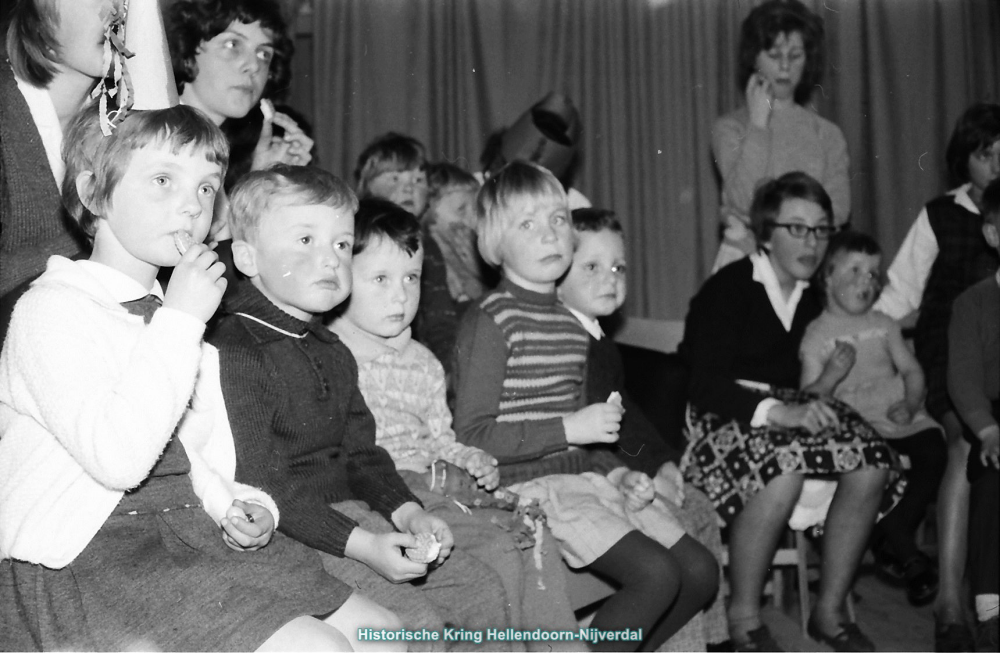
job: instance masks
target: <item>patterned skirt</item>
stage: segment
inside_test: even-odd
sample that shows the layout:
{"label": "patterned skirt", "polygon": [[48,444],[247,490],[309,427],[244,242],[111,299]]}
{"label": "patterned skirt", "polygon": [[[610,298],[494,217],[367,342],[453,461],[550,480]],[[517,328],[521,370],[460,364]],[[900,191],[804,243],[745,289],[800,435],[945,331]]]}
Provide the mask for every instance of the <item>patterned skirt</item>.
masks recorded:
{"label": "patterned skirt", "polygon": [[[689,404],[687,414],[689,444],[682,461],[682,469],[687,479],[706,494],[728,526],[751,498],[774,478],[783,474],[799,474],[809,476],[832,476],[867,468],[901,470],[898,456],[876,431],[845,403],[831,399],[826,402],[837,414],[840,425],[812,434],[807,429],[772,426],[752,427],[747,423],[721,418]],[[814,400],[815,396],[795,390],[772,388],[753,388],[762,398],[772,397],[788,404],[801,404]],[[895,474],[884,496],[879,518],[888,512],[900,499],[905,488],[905,477]]]}

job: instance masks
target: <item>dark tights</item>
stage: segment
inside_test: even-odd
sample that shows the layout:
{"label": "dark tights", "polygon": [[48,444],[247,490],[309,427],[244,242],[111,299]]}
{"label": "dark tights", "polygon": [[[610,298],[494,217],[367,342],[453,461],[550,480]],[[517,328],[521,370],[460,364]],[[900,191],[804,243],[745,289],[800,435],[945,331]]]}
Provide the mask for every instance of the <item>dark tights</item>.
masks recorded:
{"label": "dark tights", "polygon": [[594,616],[591,627],[602,630],[643,629],[644,638],[642,643],[603,641],[593,645],[591,650],[654,650],[675,633],[711,600],[717,591],[719,574],[718,563],[708,550],[688,535],[684,536],[669,550],[638,531],[631,531],[587,568],[614,581],[621,588],[604,603]]}

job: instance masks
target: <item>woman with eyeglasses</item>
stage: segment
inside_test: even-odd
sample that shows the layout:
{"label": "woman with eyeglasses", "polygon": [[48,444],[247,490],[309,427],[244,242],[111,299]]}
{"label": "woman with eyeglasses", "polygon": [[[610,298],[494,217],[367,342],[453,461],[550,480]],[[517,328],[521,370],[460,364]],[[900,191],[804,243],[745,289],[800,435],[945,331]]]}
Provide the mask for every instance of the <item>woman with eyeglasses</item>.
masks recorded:
{"label": "woman with eyeglasses", "polygon": [[845,348],[824,365],[814,385],[798,391],[801,369],[798,351],[806,326],[822,312],[822,301],[809,282],[819,267],[831,236],[836,231],[831,200],[821,184],[803,172],[792,172],[764,184],[755,195],[749,212],[759,248],[751,255],[724,268],[706,282],[691,303],[679,352],[690,372],[688,419],[690,432],[684,472],[687,478],[706,493],[729,528],[731,598],[728,614],[731,639],[737,651],[781,650],[760,618],[760,598],[774,552],[797,501],[806,475],[828,476],[840,482],[825,521],[821,585],[809,623],[810,636],[839,650],[872,651],[875,645],[853,624],[847,622],[842,610],[897,459],[880,435],[853,410],[835,399],[820,399],[816,391],[824,384],[836,384],[854,364],[852,349]]}
{"label": "woman with eyeglasses", "polygon": [[[1000,176],[1000,105],[983,103],[970,106],[957,121],[946,151],[948,170],[959,186],[923,206],[888,271],[889,282],[875,308],[899,320],[919,310],[914,337],[915,351],[927,377],[927,410],[944,427],[948,446],[948,464],[939,491],[937,505],[939,589],[935,607],[935,638],[937,651],[964,651],[973,648],[972,634],[965,621],[962,581],[965,571],[970,487],[965,472],[972,434],[963,435],[963,428],[947,390],[948,334],[952,303],[963,291],[998,271],[1000,257],[983,236],[982,198],[986,187]],[[888,571],[899,565],[894,552],[877,555],[878,568]]]}
{"label": "woman with eyeglasses", "polygon": [[796,170],[808,173],[822,184],[831,198],[835,223],[841,226],[848,221],[850,210],[849,158],[845,139],[838,126],[820,116],[808,102],[821,81],[824,64],[824,30],[822,20],[797,0],[770,0],[753,9],[741,25],[737,82],[745,98],[745,106],[719,118],[713,126],[712,150],[722,181],[720,210],[722,241],[712,272],[753,252],[756,244],[749,217],[750,205],[756,188],[762,180]]}

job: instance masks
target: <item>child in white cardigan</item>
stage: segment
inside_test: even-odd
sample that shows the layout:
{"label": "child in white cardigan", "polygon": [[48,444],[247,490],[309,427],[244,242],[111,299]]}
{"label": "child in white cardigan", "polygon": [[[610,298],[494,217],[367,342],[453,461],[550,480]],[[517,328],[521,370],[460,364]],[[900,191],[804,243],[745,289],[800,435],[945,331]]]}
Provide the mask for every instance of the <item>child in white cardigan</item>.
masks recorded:
{"label": "child in white cardigan", "polygon": [[[94,246],[89,260],[73,261],[53,255],[45,272],[17,304],[0,360],[0,613],[6,647],[21,649],[293,650],[312,647],[351,651],[347,633],[364,621],[394,625],[391,614],[353,595],[350,588],[325,573],[315,553],[274,532],[279,516],[271,497],[258,489],[234,482],[235,452],[220,390],[218,352],[201,341],[206,323],[217,308],[226,284],[216,255],[204,244],[229,156],[224,135],[197,111],[180,105],[170,109],[130,112],[109,137],[96,138],[97,109],[85,110],[68,129],[66,143],[94,142],[94,148],[68,148],[71,192],[67,203]],[[165,293],[155,278],[161,266],[176,266]],[[330,615],[324,623],[311,615]]]}

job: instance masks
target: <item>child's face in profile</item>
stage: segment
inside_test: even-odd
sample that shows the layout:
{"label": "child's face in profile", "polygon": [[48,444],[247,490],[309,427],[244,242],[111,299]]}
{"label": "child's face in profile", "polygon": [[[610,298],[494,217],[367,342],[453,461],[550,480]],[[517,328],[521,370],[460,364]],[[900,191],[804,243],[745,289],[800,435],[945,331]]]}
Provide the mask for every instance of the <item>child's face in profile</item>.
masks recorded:
{"label": "child's face in profile", "polygon": [[968,171],[970,181],[978,192],[982,193],[991,182],[1000,176],[1000,139],[989,146],[970,154],[968,161]]}
{"label": "child's face in profile", "polygon": [[862,315],[868,312],[878,296],[880,288],[880,276],[881,256],[856,252],[840,252],[835,256],[826,278],[827,298],[827,309],[839,315]]}
{"label": "child's face in profile", "polygon": [[373,196],[391,201],[418,217],[422,215],[427,205],[428,190],[425,171],[418,169],[408,169],[409,170],[385,171],[375,176],[368,185],[368,190]]}
{"label": "child's face in profile", "polygon": [[623,304],[626,294],[626,280],[625,245],[621,234],[605,229],[600,231],[579,231],[577,245],[570,270],[559,286],[558,293],[563,303],[592,319],[609,315]]}
{"label": "child's face in profile", "polygon": [[387,237],[376,237],[366,248],[352,260],[353,288],[350,300],[344,315],[345,319],[363,331],[380,338],[392,338],[403,332],[413,321],[420,300],[420,278],[424,255],[422,248],[411,256],[401,247]]}
{"label": "child's face in profile", "polygon": [[525,197],[515,200],[511,209],[514,216],[504,232],[500,247],[503,273],[514,283],[530,290],[548,294],[554,290],[556,281],[564,274],[572,262],[573,252],[573,235],[569,220],[569,210],[563,198],[553,195],[538,197]]}
{"label": "child's face in profile", "polygon": [[208,160],[203,150],[189,146],[172,153],[170,143],[151,143],[134,151],[107,206],[103,207],[103,226],[99,222],[97,239],[103,244],[114,242],[134,258],[144,263],[159,267],[177,265],[180,255],[174,243],[174,233],[185,230],[195,242],[203,242],[211,225],[216,195],[222,183],[222,166]]}
{"label": "child's face in profile", "polygon": [[351,291],[351,267],[354,227],[354,215],[349,207],[335,208],[324,205],[282,205],[267,210],[261,218],[254,243],[246,243],[247,257],[237,256],[238,267],[249,277],[254,285],[277,306],[292,316],[305,321],[330,310],[345,300]]}
{"label": "child's face in profile", "polygon": [[445,227],[455,224],[464,225],[472,229],[476,229],[476,217],[475,208],[477,189],[458,186],[444,190],[433,203],[432,208],[435,222],[440,226]]}

